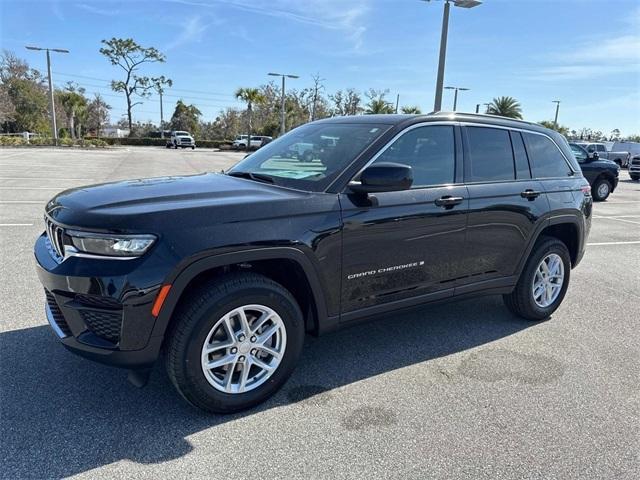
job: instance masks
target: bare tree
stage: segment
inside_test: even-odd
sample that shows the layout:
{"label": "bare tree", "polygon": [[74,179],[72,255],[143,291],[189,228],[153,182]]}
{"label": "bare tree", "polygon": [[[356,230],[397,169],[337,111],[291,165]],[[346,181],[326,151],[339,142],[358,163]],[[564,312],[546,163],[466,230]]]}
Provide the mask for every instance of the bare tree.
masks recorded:
{"label": "bare tree", "polygon": [[319,95],[320,97],[325,88],[322,82],[326,79],[320,77],[319,73],[316,73],[312,78],[314,84],[313,89],[313,98],[311,112],[311,121],[314,121],[316,119],[316,115],[318,106]]}
{"label": "bare tree", "polygon": [[[154,84],[158,79],[141,76],[137,74],[141,65],[147,63],[165,62],[166,57],[153,47],[143,47],[130,38],[126,39],[113,38],[109,40],[101,40],[105,46],[99,50],[114,66],[118,66],[124,70],[126,79],[111,82],[112,91],[124,93],[126,98],[128,125],[131,132],[132,128],[132,108],[142,103],[141,101],[134,102],[135,97],[145,98],[149,96]],[[168,79],[160,76],[165,83]]]}
{"label": "bare tree", "polygon": [[354,88],[349,88],[345,91],[339,90],[329,96],[329,98],[333,104],[332,114],[341,116],[348,115],[356,115],[363,112],[362,103],[362,99],[359,93]]}

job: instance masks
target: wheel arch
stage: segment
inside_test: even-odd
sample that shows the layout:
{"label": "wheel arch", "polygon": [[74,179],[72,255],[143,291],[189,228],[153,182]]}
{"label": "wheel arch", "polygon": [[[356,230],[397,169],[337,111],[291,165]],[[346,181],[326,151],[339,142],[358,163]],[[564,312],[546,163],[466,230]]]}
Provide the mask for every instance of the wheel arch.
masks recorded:
{"label": "wheel arch", "polygon": [[327,309],[322,287],[318,274],[310,259],[300,250],[291,247],[254,249],[232,253],[212,255],[196,259],[170,276],[165,283],[172,285],[162,306],[154,327],[153,336],[163,336],[171,323],[173,314],[180,303],[191,290],[193,286],[207,280],[230,272],[244,269],[261,274],[281,284],[290,291],[299,304],[304,316],[306,329],[315,334],[320,332],[327,317]]}
{"label": "wheel arch", "polygon": [[520,275],[536,243],[543,237],[551,237],[556,238],[565,243],[570,254],[572,269],[579,263],[584,246],[584,225],[578,215],[569,213],[550,217],[540,223],[534,234],[532,235],[518,266],[517,275]]}

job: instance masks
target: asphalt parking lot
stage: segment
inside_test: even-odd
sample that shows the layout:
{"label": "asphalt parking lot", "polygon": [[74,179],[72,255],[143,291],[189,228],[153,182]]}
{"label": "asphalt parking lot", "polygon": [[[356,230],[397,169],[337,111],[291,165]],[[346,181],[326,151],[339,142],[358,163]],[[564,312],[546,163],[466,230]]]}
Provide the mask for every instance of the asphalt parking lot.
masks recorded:
{"label": "asphalt parking lot", "polygon": [[76,358],[59,345],[44,316],[44,296],[34,270],[32,244],[42,229],[43,204],[59,190],[79,185],[126,178],[218,171],[238,161],[242,153],[128,147],[106,150],[0,149],[0,239],[2,303],[0,329],[0,478],[80,478],[301,478],[566,478],[637,479],[640,475],[640,185],[622,171],[620,185],[607,202],[596,204],[587,254],[572,276],[567,298],[551,320],[532,324],[510,315],[498,296],[422,308],[318,338],[308,337],[301,363],[289,382],[274,398],[254,410],[230,416],[207,415],[184,404],[159,367],[147,387],[138,390],[126,381],[126,372]]}

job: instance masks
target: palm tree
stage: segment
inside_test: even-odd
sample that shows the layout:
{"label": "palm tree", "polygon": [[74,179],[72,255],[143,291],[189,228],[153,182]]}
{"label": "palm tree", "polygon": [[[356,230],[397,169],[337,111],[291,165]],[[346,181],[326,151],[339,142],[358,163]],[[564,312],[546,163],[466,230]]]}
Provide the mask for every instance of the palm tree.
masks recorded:
{"label": "palm tree", "polygon": [[422,114],[421,109],[417,106],[402,106],[401,109],[402,113],[407,114]]}
{"label": "palm tree", "polygon": [[487,114],[498,115],[518,119],[522,119],[522,113],[521,106],[515,98],[508,96],[504,96],[502,97],[494,98],[487,108]]}
{"label": "palm tree", "polygon": [[252,127],[252,113],[253,105],[261,103],[265,101],[265,96],[261,93],[259,89],[255,88],[243,88],[243,87],[236,90],[235,95],[236,98],[243,101],[247,104],[248,131],[247,146],[248,150],[250,146],[251,133]]}
{"label": "palm tree", "polygon": [[372,99],[367,105],[366,114],[389,114],[394,113],[394,109],[392,105],[388,102],[384,100],[385,99],[381,97],[377,99]]}

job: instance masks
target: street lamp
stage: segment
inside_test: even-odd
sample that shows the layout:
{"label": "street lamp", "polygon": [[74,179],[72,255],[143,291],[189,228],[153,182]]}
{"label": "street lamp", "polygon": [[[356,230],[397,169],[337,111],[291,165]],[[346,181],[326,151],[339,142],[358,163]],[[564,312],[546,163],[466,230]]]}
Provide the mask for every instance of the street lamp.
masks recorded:
{"label": "street lamp", "polygon": [[554,123],[555,128],[558,128],[558,120],[559,106],[561,102],[560,100],[555,100],[551,102],[554,103],[556,103],[556,107]]}
{"label": "street lamp", "polygon": [[69,53],[69,50],[63,49],[54,49],[44,48],[32,46],[26,46],[25,48],[30,50],[41,51],[46,50],[47,65],[48,75],[49,97],[50,108],[51,116],[51,122],[52,132],[54,140],[55,145],[58,146],[58,135],[55,115],[54,94],[53,87],[51,66],[50,55],[50,51],[61,53]]}
{"label": "street lamp", "polygon": [[289,78],[296,79],[300,76],[290,74],[268,73],[269,76],[277,76],[282,77],[282,82],[281,105],[281,135],[285,134],[285,78]]}
{"label": "street lamp", "polygon": [[[478,0],[444,0],[444,9],[441,36],[439,59],[437,76],[434,109],[435,112],[441,111],[443,88],[446,52],[448,29],[450,2],[453,2],[454,6],[469,9],[481,5],[482,1]],[[430,0],[422,0],[425,1],[432,1]]]}
{"label": "street lamp", "polygon": [[454,87],[448,86],[443,88],[455,91],[454,96],[453,110],[455,113],[457,105],[458,91],[466,91],[470,90],[469,88],[461,87]]}

